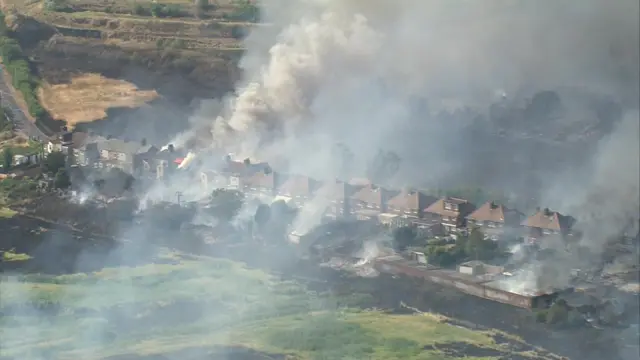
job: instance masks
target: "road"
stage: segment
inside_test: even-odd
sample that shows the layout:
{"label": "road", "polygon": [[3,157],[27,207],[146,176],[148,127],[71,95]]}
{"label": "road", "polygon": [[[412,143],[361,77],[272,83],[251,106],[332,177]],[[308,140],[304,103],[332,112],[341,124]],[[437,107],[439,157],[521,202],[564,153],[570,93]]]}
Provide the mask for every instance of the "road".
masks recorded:
{"label": "road", "polygon": [[34,138],[40,141],[46,141],[49,137],[43,132],[26,116],[18,105],[14,97],[7,79],[4,75],[4,68],[0,66],[0,98],[1,96],[0,104],[11,110],[16,130],[23,133],[30,138]]}

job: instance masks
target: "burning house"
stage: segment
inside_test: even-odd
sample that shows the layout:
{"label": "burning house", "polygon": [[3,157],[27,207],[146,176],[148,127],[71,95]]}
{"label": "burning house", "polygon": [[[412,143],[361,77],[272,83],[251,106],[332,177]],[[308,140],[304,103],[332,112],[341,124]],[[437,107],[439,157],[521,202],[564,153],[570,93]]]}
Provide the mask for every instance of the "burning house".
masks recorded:
{"label": "burning house", "polygon": [[535,243],[544,237],[554,235],[566,236],[571,235],[572,228],[576,221],[573,217],[560,214],[560,213],[546,209],[536,211],[537,212],[526,219],[522,223],[526,230],[526,234],[525,239],[530,243]]}

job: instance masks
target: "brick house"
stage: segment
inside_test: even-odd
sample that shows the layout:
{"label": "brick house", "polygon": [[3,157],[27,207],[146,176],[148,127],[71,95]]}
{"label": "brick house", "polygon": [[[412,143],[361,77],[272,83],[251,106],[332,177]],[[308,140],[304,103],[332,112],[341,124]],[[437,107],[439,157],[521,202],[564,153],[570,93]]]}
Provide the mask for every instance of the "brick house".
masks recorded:
{"label": "brick house", "polygon": [[319,194],[326,197],[326,200],[330,203],[325,214],[327,217],[335,219],[347,217],[350,215],[350,203],[349,199],[353,192],[353,188],[348,183],[338,180],[335,180],[324,183],[319,190]]}
{"label": "brick house", "polygon": [[244,183],[254,174],[258,172],[263,172],[268,173],[272,171],[269,165],[263,162],[259,163],[252,163],[247,159],[243,161],[233,161],[230,156],[227,156],[224,164],[219,172],[223,177],[227,179],[227,188],[238,190],[243,190],[245,186]]}
{"label": "brick house", "polygon": [[379,216],[381,214],[386,212],[386,205],[388,200],[398,193],[372,184],[368,184],[358,189],[350,198],[351,211],[358,219],[369,220]]}
{"label": "brick house", "polygon": [[525,228],[525,237],[527,241],[533,243],[546,236],[556,235],[565,236],[571,235],[572,229],[576,221],[573,217],[561,214],[546,208],[538,211],[534,214],[525,219],[522,224]]}
{"label": "brick house", "polygon": [[442,225],[443,233],[450,233],[465,228],[466,224],[466,217],[475,210],[475,206],[467,200],[458,198],[448,197],[444,197],[427,207],[424,211],[424,218],[436,222]]}
{"label": "brick house", "polygon": [[408,189],[404,189],[398,194],[387,201],[387,212],[393,214],[398,215],[397,221],[399,226],[416,226],[419,228],[428,228],[433,222],[424,218],[424,209],[429,208],[427,207],[434,203],[439,199],[427,195],[419,191]]}
{"label": "brick house", "polygon": [[321,183],[309,177],[300,175],[291,175],[278,187],[277,194],[280,196],[290,198],[290,204],[300,207],[307,201],[311,199],[320,187]]}
{"label": "brick house", "polygon": [[276,195],[276,191],[280,181],[282,180],[283,174],[272,171],[256,171],[249,174],[243,179],[243,188],[246,193],[257,196],[272,196]]}
{"label": "brick house", "polygon": [[479,227],[483,233],[492,239],[497,240],[504,235],[506,230],[515,235],[519,235],[519,230],[521,227],[521,223],[524,218],[524,214],[514,209],[509,208],[501,204],[498,204],[492,201],[488,201],[466,217],[468,228]]}

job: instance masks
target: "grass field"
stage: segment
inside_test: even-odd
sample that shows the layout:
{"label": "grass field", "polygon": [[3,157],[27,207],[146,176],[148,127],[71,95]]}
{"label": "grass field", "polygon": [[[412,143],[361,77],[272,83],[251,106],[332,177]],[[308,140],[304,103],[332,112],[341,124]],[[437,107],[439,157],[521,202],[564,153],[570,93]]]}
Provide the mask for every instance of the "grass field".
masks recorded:
{"label": "grass field", "polygon": [[110,79],[98,74],[83,74],[72,79],[70,83],[53,85],[46,84],[39,89],[39,95],[41,103],[54,119],[63,120],[72,128],[77,124],[83,122],[89,122],[105,118],[107,109],[118,107],[136,108],[158,97],[157,92],[152,90],[146,91],[138,90],[135,85],[122,80]]}
{"label": "grass field", "polygon": [[454,359],[450,348],[454,343],[466,349],[466,359],[497,359],[505,354],[510,358],[549,359],[529,350],[520,353],[506,352],[506,346],[497,344],[492,333],[471,330],[446,324],[441,317],[429,315],[390,315],[379,311],[355,309],[363,294],[339,298],[307,291],[297,283],[279,281],[261,271],[247,269],[237,263],[219,259],[183,257],[178,254],[166,254],[163,263],[132,268],[106,269],[98,273],[69,275],[56,277],[29,275],[0,283],[0,340],[0,357],[27,359],[101,359],[118,355],[139,356],[155,354],[172,354],[178,358],[199,360],[204,357],[189,357],[196,348],[200,354],[224,347],[240,347],[273,354],[288,354],[290,359]]}

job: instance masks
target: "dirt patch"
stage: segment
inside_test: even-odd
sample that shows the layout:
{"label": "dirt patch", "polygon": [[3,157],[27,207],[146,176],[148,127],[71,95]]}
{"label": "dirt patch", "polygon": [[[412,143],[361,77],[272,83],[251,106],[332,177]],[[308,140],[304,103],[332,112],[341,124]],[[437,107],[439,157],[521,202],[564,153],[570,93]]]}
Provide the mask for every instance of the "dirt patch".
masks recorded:
{"label": "dirt patch", "polygon": [[106,118],[108,108],[134,108],[139,107],[157,98],[159,94],[154,90],[140,90],[134,85],[123,80],[111,79],[98,74],[85,74],[72,78],[70,83],[53,85],[47,84],[41,87],[38,94],[41,102],[54,119],[65,121],[72,128],[79,123],[90,122]]}

